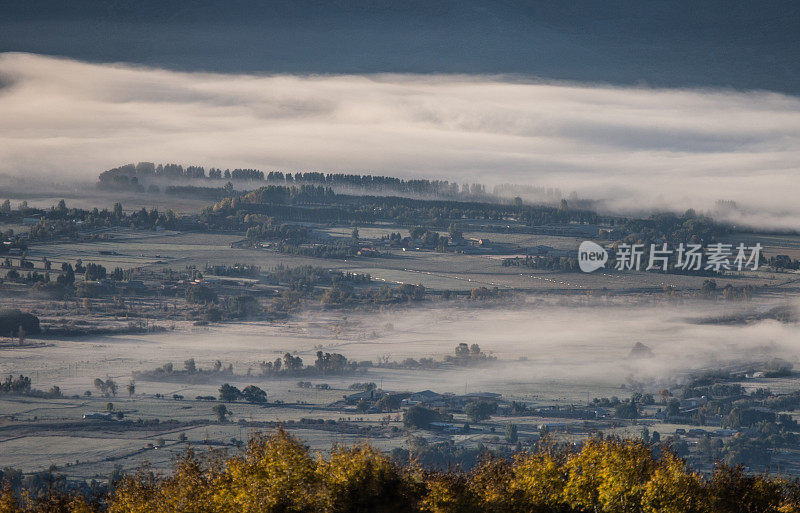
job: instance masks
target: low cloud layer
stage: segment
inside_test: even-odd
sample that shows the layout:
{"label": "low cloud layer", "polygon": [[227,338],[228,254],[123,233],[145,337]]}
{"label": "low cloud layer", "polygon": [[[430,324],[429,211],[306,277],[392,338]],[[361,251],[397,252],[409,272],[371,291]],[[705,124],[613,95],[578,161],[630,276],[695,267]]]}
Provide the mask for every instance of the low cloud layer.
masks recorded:
{"label": "low cloud layer", "polygon": [[354,76],[269,76],[184,73],[119,65],[89,64],[28,54],[0,53],[0,172],[17,177],[50,175],[91,180],[103,169],[138,160],[291,171],[323,170],[441,178],[464,182],[532,184],[576,191],[582,197],[605,200],[615,209],[711,207],[717,199],[733,200],[750,210],[741,220],[782,228],[800,228],[796,198],[800,190],[797,174],[800,157],[800,99],[775,93],[652,89],[527,82],[501,77],[386,75]]}

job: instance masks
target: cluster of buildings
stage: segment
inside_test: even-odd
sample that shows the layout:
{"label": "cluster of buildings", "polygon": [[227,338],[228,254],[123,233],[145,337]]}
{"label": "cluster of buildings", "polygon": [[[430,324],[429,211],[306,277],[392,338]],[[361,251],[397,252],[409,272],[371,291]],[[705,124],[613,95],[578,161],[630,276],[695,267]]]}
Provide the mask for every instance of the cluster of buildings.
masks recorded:
{"label": "cluster of buildings", "polygon": [[430,408],[453,412],[462,412],[468,402],[489,401],[498,403],[498,408],[509,407],[502,400],[502,395],[498,393],[480,392],[458,395],[450,393],[441,394],[430,390],[425,390],[418,392],[395,392],[378,389],[360,391],[344,396],[340,404],[352,406],[365,400],[369,405],[368,413],[376,413],[381,411],[377,404],[384,396],[391,396],[399,399],[400,407],[408,407],[420,405]]}

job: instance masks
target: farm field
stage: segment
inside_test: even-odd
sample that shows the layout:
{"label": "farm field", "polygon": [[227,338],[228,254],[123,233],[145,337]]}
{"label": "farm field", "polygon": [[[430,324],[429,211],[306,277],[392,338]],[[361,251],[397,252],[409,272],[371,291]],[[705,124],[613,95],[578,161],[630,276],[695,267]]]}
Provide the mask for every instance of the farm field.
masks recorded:
{"label": "farm field", "polygon": [[[668,435],[693,429],[689,418],[667,423],[659,406],[641,405],[642,419],[618,416],[617,406],[665,389],[677,393],[697,376],[722,369],[738,372],[734,382],[744,392],[791,394],[800,388],[798,375],[764,378],[751,372],[776,360],[794,365],[800,346],[793,319],[800,282],[799,272],[772,266],[714,276],[715,294],[705,290],[709,277],[600,269],[592,274],[504,265],[504,259],[545,251],[573,257],[584,237],[505,232],[503,222],[472,219],[462,241],[444,251],[411,239],[409,228],[385,221],[358,227],[358,241],[352,238],[353,224],[310,223],[305,248],[346,243],[357,249],[377,247],[379,256],[315,257],[279,252],[274,242],[257,243],[230,229],[201,232],[113,225],[84,231],[81,237],[29,242],[26,249],[1,270],[0,310],[35,314],[46,329],[40,338],[0,334],[0,376],[27,376],[40,396],[0,396],[0,462],[31,474],[51,467],[73,480],[107,479],[113,472],[129,472],[145,464],[159,471],[167,469],[186,445],[234,451],[254,433],[284,426],[315,451],[328,451],[333,444],[371,443],[385,451],[414,449],[421,439],[440,448],[508,450],[518,445],[503,436],[513,423],[521,447],[535,443],[544,431],[574,444],[597,432],[637,438],[645,427]],[[409,428],[402,420],[411,403],[386,409],[352,398],[367,383],[386,396],[410,397],[423,392],[443,397],[448,411],[438,428]],[[76,282],[73,293],[58,298],[23,274],[51,272],[50,283],[80,263],[103,266],[107,277]],[[800,243],[797,236],[743,233],[742,242],[763,244],[765,256],[794,255]],[[253,385],[266,392],[266,403],[220,399],[223,383],[241,390]],[[319,351],[355,363],[355,370],[319,374],[314,370]],[[483,418],[471,418],[464,405],[487,397],[503,410]],[[307,374],[268,372],[268,364],[300,358]],[[455,358],[463,349],[487,360],[474,366]],[[751,298],[727,298],[721,290],[757,290]],[[330,300],[340,281],[352,302]],[[182,373],[189,360],[203,372],[191,377]],[[397,231],[404,237],[402,246],[386,242]],[[541,233],[581,231],[568,226],[561,230],[542,228]],[[696,453],[697,433],[685,438]],[[448,237],[446,230],[430,230],[428,236]],[[115,382],[115,394],[96,384]],[[370,275],[371,282],[360,281],[349,274]],[[210,299],[191,297],[203,289]],[[789,450],[781,461],[799,457]],[[645,358],[633,351],[643,344]],[[108,277],[117,267],[124,276]],[[294,220],[279,229],[300,226]],[[83,288],[91,281],[100,291]],[[715,430],[725,421],[715,417]]]}
{"label": "farm field", "polygon": [[[57,264],[81,259],[110,267],[134,267],[146,270],[193,267],[203,268],[207,265],[229,265],[246,262],[268,269],[278,266],[292,266],[309,265],[344,271],[370,273],[378,282],[421,284],[435,290],[467,291],[480,286],[527,292],[545,292],[568,293],[604,289],[625,293],[657,293],[670,286],[680,290],[699,289],[706,277],[627,271],[600,271],[591,274],[528,269],[523,267],[503,267],[503,256],[390,250],[385,257],[376,258],[326,259],[281,254],[267,249],[246,249],[230,248],[231,243],[241,239],[238,235],[181,233],[177,232],[151,233],[123,230],[106,231],[110,240],[93,242],[32,245],[27,255],[39,267],[42,256]],[[735,286],[751,285],[772,287],[779,291],[796,292],[800,289],[800,275],[760,270],[732,274],[716,279],[722,288],[729,283]],[[563,250],[576,251],[581,239],[570,237],[509,235],[522,248],[540,244]],[[765,244],[765,254],[791,253],[800,242],[790,236],[778,237],[755,239]]]}
{"label": "farm field", "polygon": [[[299,318],[280,323],[250,322],[213,327],[178,326],[168,333],[93,337],[66,340],[50,339],[35,347],[10,347],[0,350],[0,373],[22,373],[33,377],[33,387],[45,390],[54,385],[60,386],[65,399],[0,399],[0,449],[12,464],[34,469],[56,465],[74,477],[87,478],[112,471],[116,464],[131,470],[145,460],[159,468],[168,465],[171,451],[180,451],[179,434],[200,445],[210,440],[230,448],[230,439],[244,440],[258,428],[239,425],[239,421],[275,425],[307,418],[351,421],[359,425],[380,425],[383,414],[366,414],[327,407],[347,394],[349,385],[356,381],[373,381],[386,390],[415,392],[426,388],[442,393],[497,392],[506,400],[519,400],[535,406],[586,404],[591,397],[630,396],[630,378],[661,376],[665,385],[682,373],[754,359],[793,358],[800,343],[791,328],[767,321],[749,327],[697,325],[691,319],[735,312],[743,307],[701,302],[664,311],[657,303],[572,304],[569,327],[564,324],[564,304],[539,300],[522,307],[409,309],[375,313],[306,312]],[[499,361],[482,367],[433,370],[373,367],[360,374],[311,379],[312,384],[326,383],[330,390],[299,389],[296,379],[266,379],[258,376],[258,363],[289,352],[311,362],[317,350],[340,353],[353,360],[444,358],[459,342],[475,343]],[[149,370],[170,362],[178,368],[191,356],[199,368],[210,368],[216,358],[233,365],[234,374],[199,384],[138,380],[132,398],[124,390],[133,370]],[[241,387],[253,384],[265,389],[272,405],[228,404],[233,424],[218,425],[210,408],[218,402],[196,400],[195,396],[215,396],[222,381]],[[384,441],[353,433],[291,428],[315,450],[327,450],[333,442],[353,443],[364,439],[391,447],[406,446],[403,436]],[[122,432],[82,420],[85,412],[105,411],[108,401],[128,420],[163,423]],[[99,397],[92,380],[113,378],[122,386],[116,398]],[[645,342],[658,357],[641,363],[627,358],[634,342]],[[771,387],[789,390],[800,385],[796,378],[770,383]],[[544,421],[515,419],[522,430]],[[764,385],[759,380],[744,383],[749,389]],[[167,444],[164,448],[146,447],[161,439]],[[504,420],[498,418],[485,425],[502,427]],[[460,438],[461,443],[472,443],[477,435]],[[753,350],[756,341],[765,342],[761,350]],[[49,447],[53,448],[26,451],[26,447]]]}

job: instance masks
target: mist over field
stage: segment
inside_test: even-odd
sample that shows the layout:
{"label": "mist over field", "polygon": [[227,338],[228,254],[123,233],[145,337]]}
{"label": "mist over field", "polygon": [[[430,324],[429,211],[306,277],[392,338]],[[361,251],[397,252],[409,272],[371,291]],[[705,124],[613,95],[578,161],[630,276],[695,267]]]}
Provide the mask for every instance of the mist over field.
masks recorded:
{"label": "mist over field", "polygon": [[[537,304],[522,308],[500,309],[430,309],[358,318],[361,325],[392,326],[389,330],[378,329],[381,336],[373,341],[362,340],[335,348],[356,357],[389,354],[394,359],[429,357],[439,358],[460,342],[475,343],[505,364],[501,373],[493,367],[450,373],[449,388],[456,393],[467,375],[469,383],[478,388],[488,386],[499,391],[509,383],[527,383],[535,388],[546,389],[545,382],[578,383],[623,383],[629,375],[636,379],[669,381],[686,372],[784,358],[794,362],[800,342],[794,326],[768,320],[741,325],[702,322],[722,316],[768,308],[772,303],[743,306],[718,305],[704,302],[692,302],[682,305],[656,304],[627,304],[623,301],[615,304],[595,305],[568,302],[564,304]],[[643,343],[652,350],[652,357],[631,358],[631,350],[636,343]],[[448,373],[435,373],[430,379],[447,388]]]}
{"label": "mist over field", "polygon": [[99,171],[128,162],[148,161],[292,171],[324,170],[445,179],[492,184],[509,182],[559,188],[599,202],[600,208],[620,212],[661,209],[712,208],[717,200],[735,200],[741,210],[724,214],[733,221],[774,228],[798,229],[796,167],[800,154],[800,99],[776,93],[632,88],[526,81],[497,76],[379,74],[375,75],[230,75],[178,72],[125,65],[103,65],[18,53],[0,55],[0,172],[15,177],[53,177],[92,181]]}
{"label": "mist over field", "polygon": [[[318,350],[340,353],[354,361],[368,361],[430,358],[440,361],[460,343],[478,344],[483,351],[499,359],[497,363],[483,367],[406,371],[377,368],[362,376],[327,377],[327,381],[344,386],[357,379],[380,380],[386,389],[402,391],[430,388],[440,392],[485,391],[560,397],[571,389],[598,386],[617,388],[631,380],[652,384],[681,384],[681,377],[702,370],[753,366],[779,357],[796,364],[800,342],[795,325],[766,320],[745,324],[704,324],[697,321],[744,312],[762,311],[776,303],[763,301],[755,305],[723,305],[694,301],[684,305],[615,303],[591,305],[573,301],[563,304],[549,302],[510,308],[435,307],[369,314],[308,313],[281,325],[260,322],[157,335],[98,337],[84,341],[57,341],[45,351],[53,363],[40,384],[59,384],[69,393],[81,393],[86,379],[64,380],[64,365],[77,360],[89,375],[102,371],[123,381],[134,371],[156,368],[170,361],[178,365],[188,357],[195,358],[199,367],[209,368],[217,358],[231,363],[246,383],[245,371],[290,351],[311,364]],[[29,350],[9,350],[0,366],[0,372],[32,372]],[[651,357],[631,357],[631,350],[637,342],[644,344],[652,351]]]}

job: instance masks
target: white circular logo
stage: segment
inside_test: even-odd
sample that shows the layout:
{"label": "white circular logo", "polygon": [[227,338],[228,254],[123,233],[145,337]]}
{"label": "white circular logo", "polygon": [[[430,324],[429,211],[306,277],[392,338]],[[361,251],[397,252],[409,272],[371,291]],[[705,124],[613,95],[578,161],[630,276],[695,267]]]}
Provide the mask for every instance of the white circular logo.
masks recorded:
{"label": "white circular logo", "polygon": [[580,269],[584,272],[589,273],[603,267],[608,259],[608,254],[603,247],[591,241],[585,241],[580,244],[578,252],[578,258]]}

